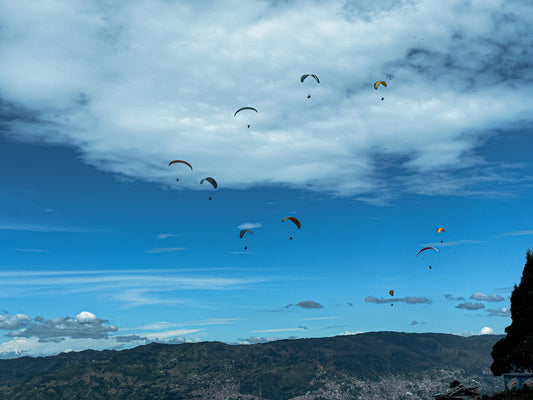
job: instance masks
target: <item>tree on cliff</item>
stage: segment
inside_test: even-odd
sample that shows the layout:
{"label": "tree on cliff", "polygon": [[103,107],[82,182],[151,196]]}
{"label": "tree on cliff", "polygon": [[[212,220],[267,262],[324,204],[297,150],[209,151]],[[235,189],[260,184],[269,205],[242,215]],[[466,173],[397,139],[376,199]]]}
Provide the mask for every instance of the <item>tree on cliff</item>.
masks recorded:
{"label": "tree on cliff", "polygon": [[511,297],[511,313],[512,323],[505,329],[506,337],[495,343],[491,354],[493,358],[493,363],[491,366],[492,373],[497,376],[507,372],[533,372],[533,255],[532,250],[527,250],[526,262],[520,283],[517,287],[515,284]]}

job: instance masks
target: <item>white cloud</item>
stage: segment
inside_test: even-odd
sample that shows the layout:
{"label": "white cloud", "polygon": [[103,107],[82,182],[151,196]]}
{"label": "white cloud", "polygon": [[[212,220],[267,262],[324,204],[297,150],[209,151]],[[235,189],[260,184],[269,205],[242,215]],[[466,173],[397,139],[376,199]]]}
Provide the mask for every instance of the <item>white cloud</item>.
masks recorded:
{"label": "white cloud", "polygon": [[[15,298],[33,295],[38,291],[40,295],[81,294],[87,294],[92,293],[122,302],[127,307],[133,307],[156,304],[167,304],[171,305],[189,303],[190,305],[190,300],[184,300],[182,296],[177,296],[177,290],[209,290],[218,291],[250,288],[260,283],[268,282],[280,279],[275,277],[244,277],[237,272],[235,277],[228,276],[225,268],[203,268],[199,269],[167,270],[163,269],[145,270],[134,270],[56,271],[40,271],[36,272],[24,271],[15,272],[11,271],[0,272],[2,287],[0,298],[5,297]],[[219,276],[215,272],[219,270],[226,271]],[[211,271],[207,277],[201,274],[206,271]]]}
{"label": "white cloud", "polygon": [[490,335],[494,334],[494,329],[489,327],[484,327],[480,330],[479,334],[482,335]]}
{"label": "white cloud", "polygon": [[477,292],[470,296],[470,300],[471,299],[479,301],[495,302],[499,302],[504,300],[504,298],[496,294],[489,295],[483,293]]}
{"label": "white cloud", "polygon": [[235,318],[217,318],[213,319],[201,320],[195,321],[173,322],[161,321],[146,325],[144,325],[138,328],[132,328],[128,330],[159,330],[165,328],[173,327],[192,326],[216,325],[227,324],[232,324],[238,320]]}
{"label": "white cloud", "polygon": [[165,239],[176,236],[174,234],[166,233],[161,233],[163,234],[158,234],[157,237],[159,239]]}
{"label": "white cloud", "polygon": [[250,331],[253,333],[262,333],[281,332],[298,331],[302,331],[306,329],[302,327],[298,327],[296,328],[288,328],[270,329],[260,330],[256,330]]}
{"label": "white cloud", "polygon": [[365,302],[372,303],[380,304],[389,303],[400,302],[404,302],[408,304],[428,304],[433,302],[430,298],[422,297],[411,296],[407,296],[403,298],[388,298],[386,299],[382,297],[378,298],[374,296],[368,296],[365,298]]}
{"label": "white cloud", "polygon": [[435,242],[423,244],[422,246],[430,246],[447,247],[451,247],[466,244],[476,244],[483,243],[483,241],[475,240],[464,240],[452,241],[448,242],[443,240],[443,242]]}
{"label": "white cloud", "polygon": [[[33,320],[22,314],[18,314],[11,319],[6,321],[11,327],[6,326],[2,329],[10,329],[6,336],[14,338],[37,338],[41,342],[59,342],[63,341],[67,338],[80,339],[85,339],[89,338],[96,339],[103,339],[107,338],[110,332],[116,332],[119,327],[107,324],[107,320],[97,318],[93,313],[82,311],[74,318],[69,317],[48,319],[41,317],[36,317]],[[17,320],[15,324],[13,318]]]}
{"label": "white cloud", "polygon": [[25,248],[27,249],[16,249],[16,250],[21,252],[38,253],[44,253],[48,252],[48,250],[40,249],[31,249]]}
{"label": "white cloud", "polygon": [[96,320],[96,318],[95,314],[85,311],[83,311],[76,315],[76,319],[81,322],[85,321],[86,322],[91,322]]}
{"label": "white cloud", "polygon": [[0,329],[8,330],[12,330],[21,328],[25,326],[31,319],[30,317],[24,314],[19,313],[15,315],[0,315]]}
{"label": "white cloud", "polygon": [[166,248],[154,248],[146,251],[146,253],[153,254],[158,254],[174,252],[178,251],[182,251],[188,249],[185,247],[168,247]]}
{"label": "white cloud", "polygon": [[499,309],[487,309],[487,311],[489,314],[489,316],[493,316],[510,317],[511,315],[510,309],[506,307],[502,307]]}
{"label": "white cloud", "polygon": [[[475,151],[498,130],[514,126],[515,121],[531,123],[530,106],[533,94],[528,52],[532,43],[528,31],[533,4],[517,1],[471,2],[426,0],[395,2],[311,2],[302,13],[300,3],[271,7],[261,1],[185,5],[181,3],[155,0],[114,4],[69,2],[13,3],[3,0],[0,21],[4,38],[0,52],[0,82],[8,132],[18,139],[68,144],[78,149],[87,163],[125,178],[149,181],[170,187],[178,174],[181,188],[200,190],[199,180],[216,170],[216,179],[227,188],[243,188],[260,185],[280,185],[355,196],[364,201],[383,204],[401,193],[501,196],[504,192],[498,188],[524,184],[515,168],[493,164]],[[190,161],[195,170],[169,169],[167,163],[177,156]],[[255,105],[260,114],[232,116],[237,107]],[[298,81],[301,73],[317,73],[321,84]],[[387,79],[388,86],[375,91],[371,85],[376,80]]]}
{"label": "white cloud", "polygon": [[238,226],[239,229],[254,229],[259,228],[263,225],[260,223],[255,223],[245,222],[247,223],[243,223]]}
{"label": "white cloud", "polygon": [[517,231],[504,233],[504,235],[513,236],[518,236],[533,235],[533,230],[520,230],[522,231]]}
{"label": "white cloud", "polygon": [[254,344],[264,343],[283,339],[279,337],[263,337],[253,336],[249,338],[240,338],[238,339],[239,343],[243,345]]}
{"label": "white cloud", "polygon": [[354,335],[362,333],[364,333],[363,331],[359,331],[359,330],[355,332],[351,331],[346,331],[332,336],[343,336]]}
{"label": "white cloud", "polygon": [[30,231],[33,232],[60,232],[83,233],[95,233],[99,231],[92,229],[88,228],[72,227],[65,226],[43,225],[37,225],[31,224],[19,223],[17,224],[0,224],[0,230]]}
{"label": "white cloud", "polygon": [[145,337],[151,340],[159,340],[172,338],[176,337],[180,337],[184,335],[188,335],[199,332],[201,330],[197,329],[175,329],[177,330],[164,331],[147,333],[143,334]]}

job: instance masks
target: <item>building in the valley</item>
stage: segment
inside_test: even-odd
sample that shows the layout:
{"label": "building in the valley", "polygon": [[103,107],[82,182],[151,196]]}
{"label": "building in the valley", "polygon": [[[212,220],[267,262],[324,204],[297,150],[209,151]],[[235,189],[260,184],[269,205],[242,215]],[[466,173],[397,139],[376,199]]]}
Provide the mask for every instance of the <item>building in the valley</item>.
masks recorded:
{"label": "building in the valley", "polygon": [[447,392],[439,394],[434,395],[435,400],[479,400],[479,387],[467,387],[463,385],[459,385],[449,389]]}
{"label": "building in the valley", "polygon": [[506,390],[522,389],[526,386],[531,389],[533,389],[533,373],[505,373],[501,375],[503,375],[504,381],[504,385]]}

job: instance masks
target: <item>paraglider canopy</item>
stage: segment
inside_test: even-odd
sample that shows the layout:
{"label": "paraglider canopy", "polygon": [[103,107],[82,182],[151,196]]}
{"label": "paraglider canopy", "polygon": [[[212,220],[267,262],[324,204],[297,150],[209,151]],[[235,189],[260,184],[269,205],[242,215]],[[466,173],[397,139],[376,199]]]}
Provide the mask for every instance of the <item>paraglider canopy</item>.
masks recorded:
{"label": "paraglider canopy", "polygon": [[241,107],[243,108],[239,108],[234,114],[234,117],[240,112],[244,110],[252,110],[256,112],[257,114],[258,112],[258,110],[252,107]]}
{"label": "paraglider canopy", "polygon": [[417,255],[416,253],[416,257],[422,252],[428,250],[430,250],[431,249],[436,251],[440,253],[440,250],[434,247],[425,247],[418,251]]}
{"label": "paraglider canopy", "polygon": [[376,89],[377,90],[380,84],[384,86],[385,87],[387,87],[387,85],[385,81],[376,81],[374,84],[374,89]]}
{"label": "paraglider canopy", "polygon": [[187,161],[181,160],[174,160],[168,163],[169,166],[175,163],[182,163],[190,167],[191,170],[193,170],[192,166]]}
{"label": "paraglider canopy", "polygon": [[248,232],[251,234],[253,234],[253,232],[251,230],[247,229],[242,229],[239,234],[240,238],[242,239],[245,233]]}
{"label": "paraglider canopy", "polygon": [[306,78],[310,76],[314,78],[318,84],[319,83],[320,83],[318,76],[314,74],[305,74],[301,76],[300,81],[303,83]]}
{"label": "paraglider canopy", "polygon": [[210,182],[212,186],[216,189],[218,185],[215,179],[211,177],[208,177],[201,179],[200,184],[203,184],[204,181]]}
{"label": "paraglider canopy", "polygon": [[388,292],[390,296],[394,296],[394,290],[390,289],[392,290],[389,290]]}
{"label": "paraglider canopy", "polygon": [[282,219],[282,222],[285,222],[287,220],[291,220],[297,227],[299,229],[301,228],[301,224],[299,220],[297,218],[290,216]]}
{"label": "paraglider canopy", "polygon": [[445,230],[443,227],[438,227],[440,228],[437,228],[436,232],[439,234],[446,231]]}

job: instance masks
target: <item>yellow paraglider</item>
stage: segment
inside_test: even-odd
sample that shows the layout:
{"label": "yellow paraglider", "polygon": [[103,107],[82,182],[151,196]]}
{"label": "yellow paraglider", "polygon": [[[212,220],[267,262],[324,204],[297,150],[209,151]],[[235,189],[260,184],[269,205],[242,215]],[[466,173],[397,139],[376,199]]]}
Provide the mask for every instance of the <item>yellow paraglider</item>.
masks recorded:
{"label": "yellow paraglider", "polygon": [[445,229],[441,227],[437,228],[436,232],[439,234],[446,231],[445,230]]}
{"label": "yellow paraglider", "polygon": [[377,90],[380,84],[384,86],[385,87],[387,87],[387,85],[385,81],[376,81],[374,84],[374,89],[376,89]]}

